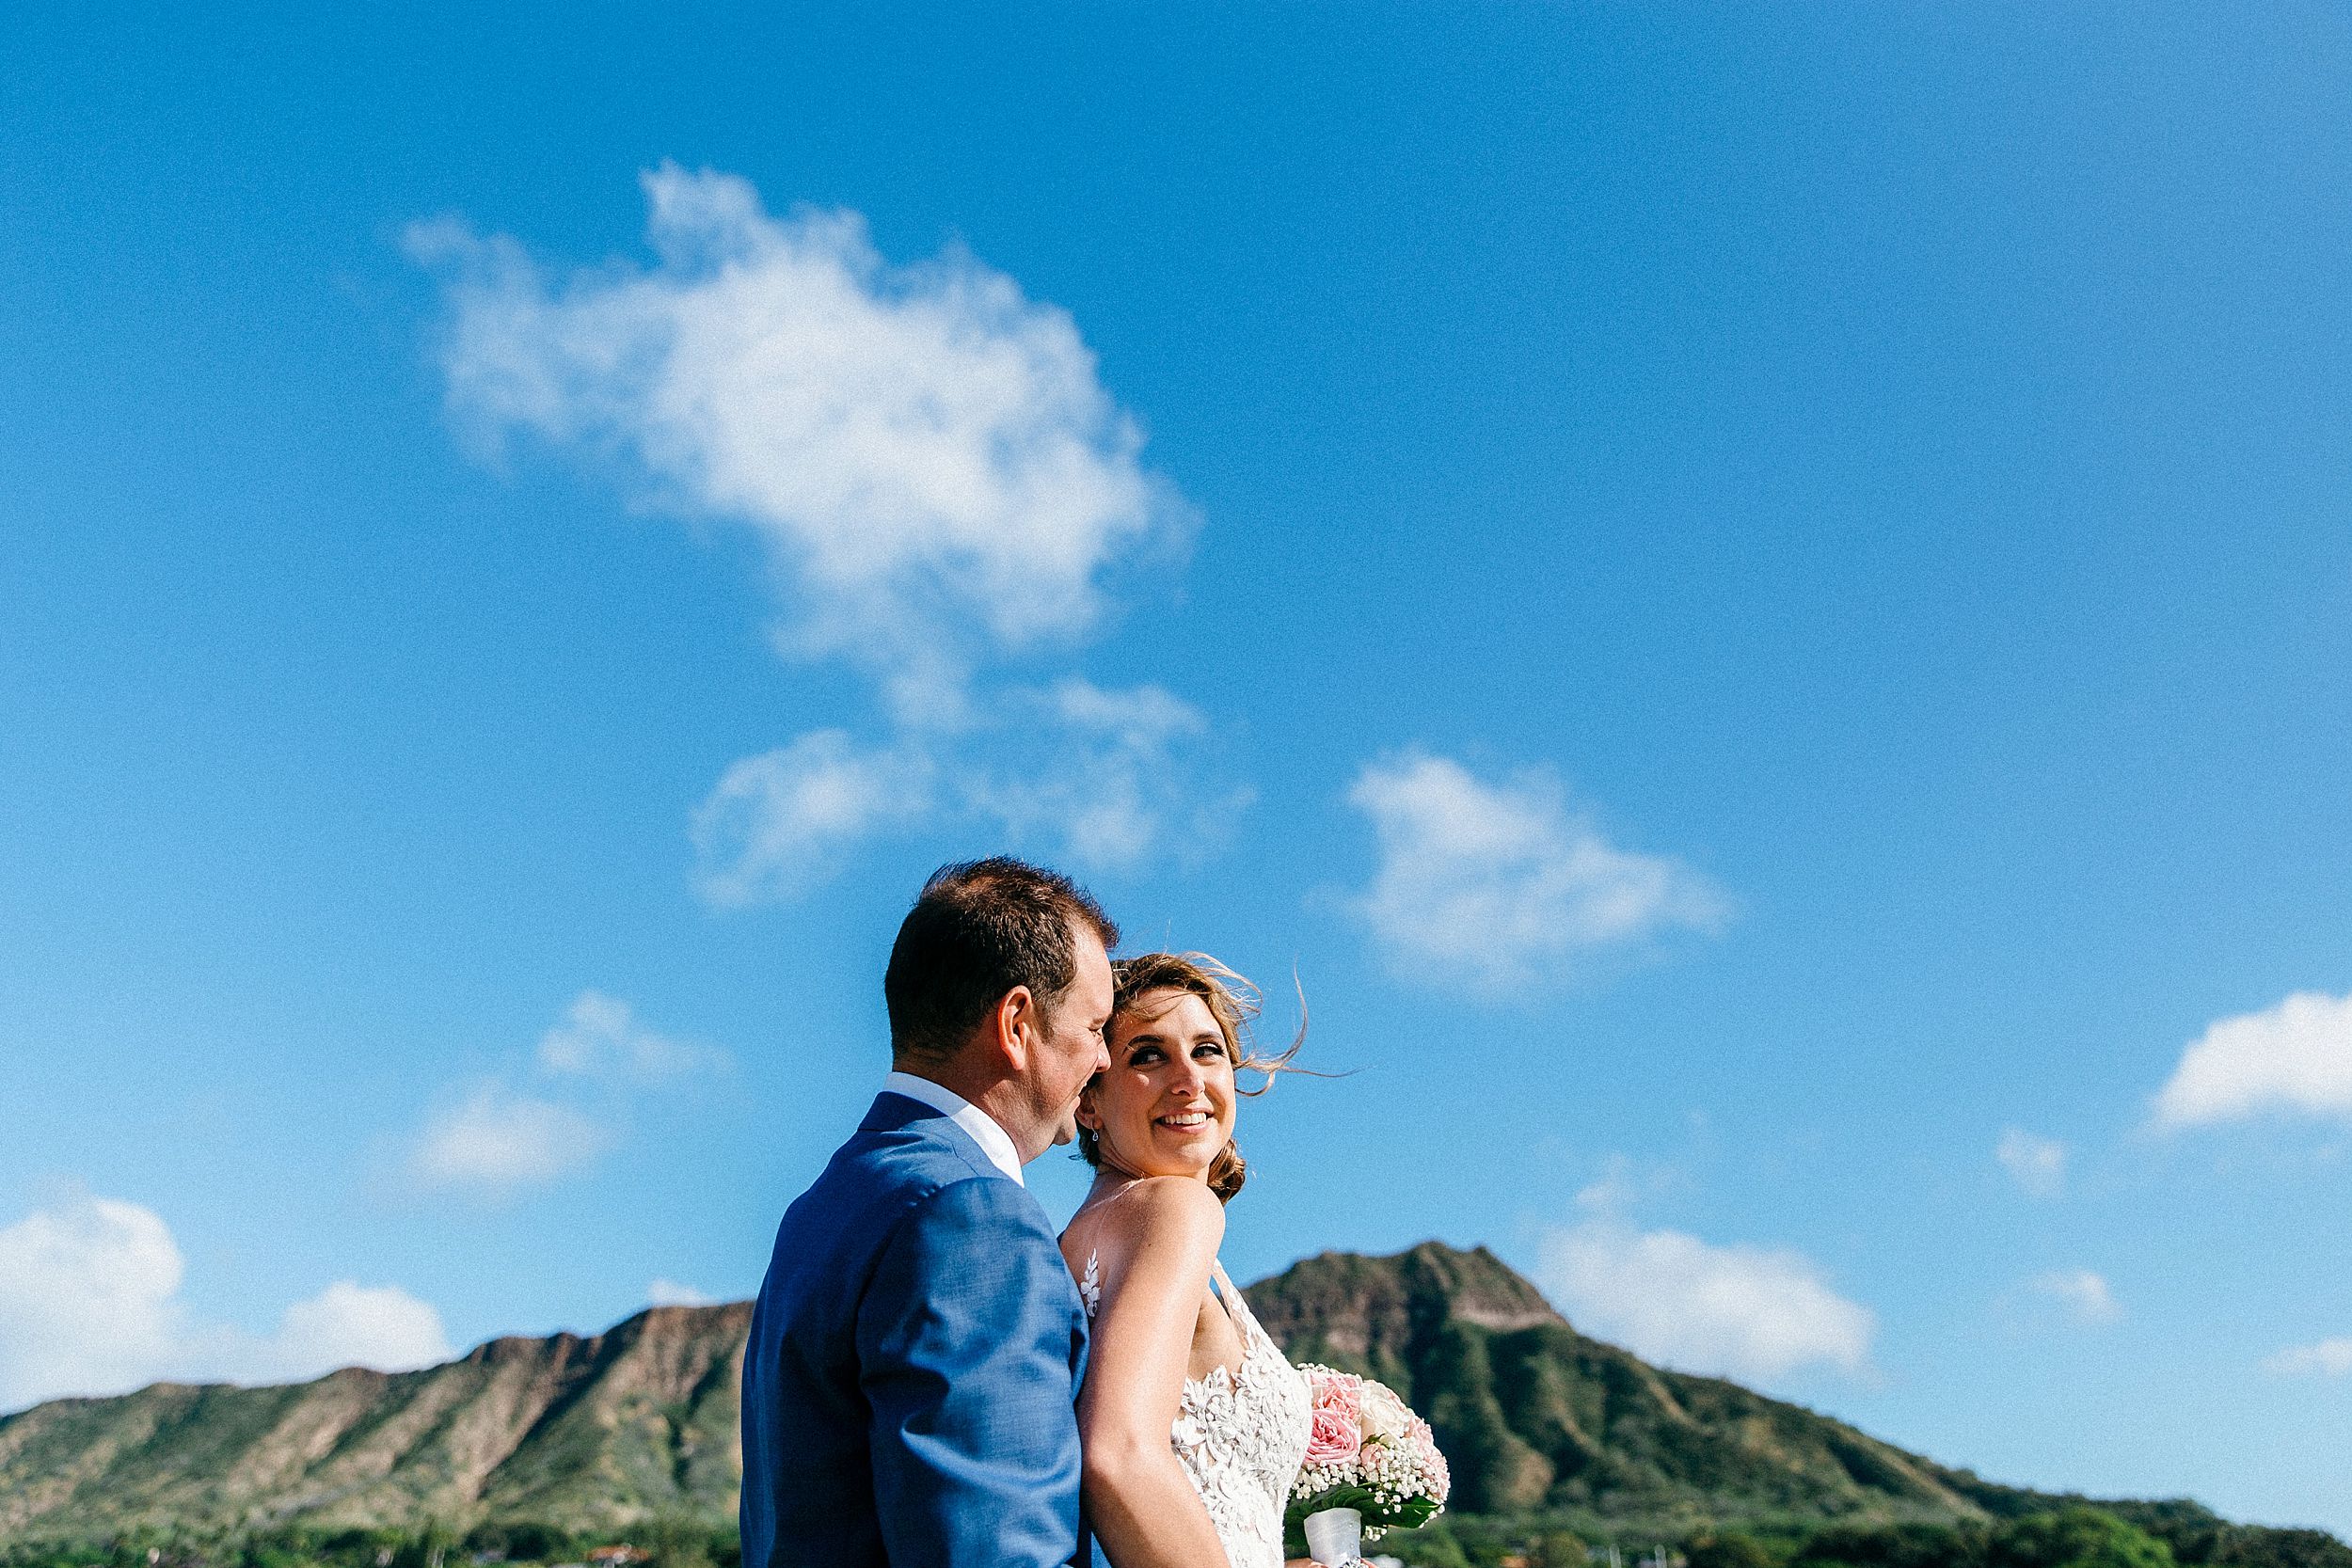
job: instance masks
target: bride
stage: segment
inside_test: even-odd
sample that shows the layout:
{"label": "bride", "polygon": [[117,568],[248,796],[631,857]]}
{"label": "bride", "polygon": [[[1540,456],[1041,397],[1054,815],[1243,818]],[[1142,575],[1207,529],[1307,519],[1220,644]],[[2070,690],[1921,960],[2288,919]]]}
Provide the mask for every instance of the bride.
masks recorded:
{"label": "bride", "polygon": [[[1282,1357],[1216,1259],[1229,1202],[1247,1174],[1232,1136],[1239,1095],[1236,1069],[1279,1070],[1292,1053],[1263,1061],[1245,1053],[1242,1038],[1256,995],[1241,978],[1202,955],[1149,954],[1119,962],[1107,1043],[1111,1066],[1089,1086],[1077,1108],[1079,1150],[1099,1174],[1060,1241],[1093,1325],[1088,1372],[1077,1406],[1083,1450],[1083,1502],[1091,1529],[1116,1568],[1282,1568],[1282,1513],[1310,1438],[1311,1398],[1304,1377]],[[1310,1559],[1295,1559],[1287,1568],[1316,1568]]]}

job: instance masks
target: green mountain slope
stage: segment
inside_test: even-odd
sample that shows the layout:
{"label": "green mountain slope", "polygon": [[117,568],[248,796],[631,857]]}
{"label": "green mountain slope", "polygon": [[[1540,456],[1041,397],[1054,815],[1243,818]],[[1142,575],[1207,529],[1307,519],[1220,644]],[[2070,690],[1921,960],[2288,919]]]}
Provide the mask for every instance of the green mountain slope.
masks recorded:
{"label": "green mountain slope", "polygon": [[[618,1531],[661,1517],[731,1524],[739,1482],[739,1377],[750,1306],[651,1308],[594,1338],[499,1338],[447,1365],[395,1376],[350,1369],[301,1386],[251,1389],[159,1385],[118,1399],[57,1401],[0,1419],[0,1543],[97,1537],[142,1527],[213,1532],[268,1528],[538,1523],[583,1532]],[[1791,1523],[1978,1522],[2040,1512],[2061,1499],[1989,1483],[1881,1442],[1842,1423],[1720,1380],[1667,1371],[1576,1332],[1534,1288],[1482,1248],[1465,1252],[1430,1243],[1387,1259],[1326,1253],[1248,1289],[1250,1304],[1289,1354],[1379,1376],[1428,1416],[1454,1468],[1456,1513],[1613,1520],[1663,1531],[1755,1520]],[[2175,1540],[2231,1528],[2194,1503],[2113,1505]],[[2316,1536],[2334,1556],[2281,1559],[2352,1567],[2341,1545]],[[2268,1562],[2215,1549],[2192,1560]]]}
{"label": "green mountain slope", "polygon": [[1294,1359],[1319,1361],[1387,1381],[1429,1418],[1456,1473],[1456,1506],[1471,1513],[1508,1513],[1549,1507],[1697,1522],[1764,1513],[1887,1519],[1982,1517],[1974,1481],[1826,1418],[1722,1380],[1667,1371],[1576,1332],[1534,1288],[1483,1248],[1464,1253],[1431,1242],[1389,1259],[1326,1253],[1246,1291],[1263,1323]]}
{"label": "green mountain slope", "polygon": [[288,1523],[368,1526],[506,1518],[562,1521],[591,1528],[669,1512],[731,1518],[740,1473],[737,1433],[740,1356],[751,1307],[653,1307],[596,1337],[501,1338],[445,1366],[393,1375],[350,1369],[304,1385],[253,1389],[158,1385],[118,1399],[56,1401],[0,1420],[0,1540],[137,1527],[249,1528]]}

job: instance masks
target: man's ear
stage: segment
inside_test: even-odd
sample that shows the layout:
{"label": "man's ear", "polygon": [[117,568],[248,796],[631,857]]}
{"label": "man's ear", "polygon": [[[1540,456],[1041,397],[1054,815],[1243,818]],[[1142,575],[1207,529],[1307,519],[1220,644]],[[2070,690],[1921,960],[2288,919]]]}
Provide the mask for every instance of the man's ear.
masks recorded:
{"label": "man's ear", "polygon": [[1033,993],[1025,987],[1015,987],[1001,999],[995,1011],[995,1050],[1015,1072],[1026,1071],[1029,1048],[1036,1031],[1037,1008]]}

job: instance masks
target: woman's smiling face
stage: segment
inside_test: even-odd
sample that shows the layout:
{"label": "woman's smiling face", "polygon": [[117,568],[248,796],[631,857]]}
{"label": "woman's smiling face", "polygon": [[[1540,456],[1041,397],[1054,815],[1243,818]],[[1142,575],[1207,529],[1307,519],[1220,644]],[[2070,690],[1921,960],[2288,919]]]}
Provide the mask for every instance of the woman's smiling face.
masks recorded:
{"label": "woman's smiling face", "polygon": [[1191,991],[1168,987],[1141,993],[1111,1020],[1108,1069],[1092,1083],[1081,1102],[1080,1118],[1096,1132],[1105,1163],[1136,1176],[1184,1175],[1202,1180],[1232,1134],[1236,1106],[1233,1052],[1204,999]]}

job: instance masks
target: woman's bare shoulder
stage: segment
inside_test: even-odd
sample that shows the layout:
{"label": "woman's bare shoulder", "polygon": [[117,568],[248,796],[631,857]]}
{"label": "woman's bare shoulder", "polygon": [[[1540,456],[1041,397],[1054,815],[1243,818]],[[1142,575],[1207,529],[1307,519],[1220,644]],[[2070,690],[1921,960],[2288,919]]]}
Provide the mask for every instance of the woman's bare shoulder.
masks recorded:
{"label": "woman's bare shoulder", "polygon": [[1224,1207],[1203,1182],[1182,1177],[1141,1178],[1077,1214],[1063,1239],[1066,1253],[1082,1242],[1088,1249],[1126,1257],[1147,1247],[1171,1246],[1189,1251],[1199,1247],[1213,1255],[1224,1233]]}
{"label": "woman's bare shoulder", "polygon": [[1179,1175],[1144,1178],[1128,1184],[1115,1212],[1104,1218],[1135,1233],[1171,1229],[1188,1236],[1205,1234],[1221,1238],[1225,1226],[1224,1206],[1204,1182]]}

